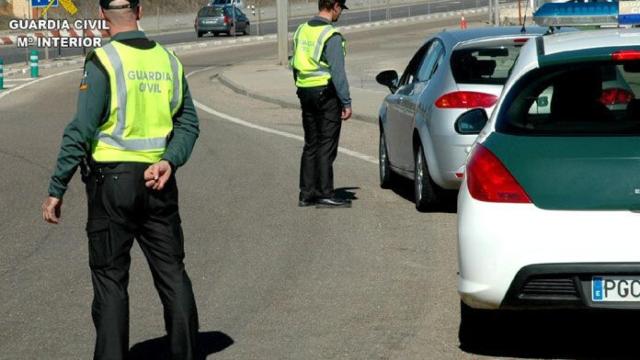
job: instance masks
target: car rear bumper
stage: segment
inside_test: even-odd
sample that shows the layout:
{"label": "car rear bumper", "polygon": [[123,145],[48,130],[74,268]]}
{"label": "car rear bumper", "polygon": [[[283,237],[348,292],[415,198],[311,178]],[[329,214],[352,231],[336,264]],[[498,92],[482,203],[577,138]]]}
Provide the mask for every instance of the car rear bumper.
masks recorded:
{"label": "car rear bumper", "polygon": [[[466,185],[463,181],[458,199],[458,243],[459,273],[458,290],[463,301],[471,307],[480,308],[594,307],[625,308],[631,306],[622,304],[594,304],[590,299],[590,288],[584,288],[594,275],[619,274],[622,268],[625,275],[640,276],[640,235],[636,235],[640,219],[640,214],[624,211],[560,211],[542,210],[531,204],[500,204],[477,201],[470,196]],[[535,279],[543,279],[534,286],[549,286],[550,297],[523,295],[524,286]],[[560,298],[561,290],[572,291],[573,297]]]}
{"label": "car rear bumper", "polygon": [[[442,182],[437,184],[446,189],[455,190],[459,188],[462,182],[462,174],[467,157],[473,143],[474,143],[476,136],[453,134],[442,135],[440,134],[434,134],[432,137],[434,146],[434,150],[437,161],[437,166]],[[437,179],[436,175],[433,180]]]}
{"label": "car rear bumper", "polygon": [[[607,303],[593,300],[592,293],[592,281],[595,276],[640,276],[640,262],[637,263],[585,263],[529,265],[521,269],[515,277],[500,307],[506,309],[516,309],[525,308],[529,309],[568,308],[592,308],[605,309],[609,308],[622,309],[626,308],[633,309],[640,309],[640,303]],[[630,291],[637,295],[640,294],[640,282],[634,284]]]}
{"label": "car rear bumper", "polygon": [[198,27],[198,31],[205,32],[214,32],[212,31],[221,32],[225,32],[230,30],[230,26],[222,24],[223,25],[215,24],[207,24],[203,25],[199,25]]}

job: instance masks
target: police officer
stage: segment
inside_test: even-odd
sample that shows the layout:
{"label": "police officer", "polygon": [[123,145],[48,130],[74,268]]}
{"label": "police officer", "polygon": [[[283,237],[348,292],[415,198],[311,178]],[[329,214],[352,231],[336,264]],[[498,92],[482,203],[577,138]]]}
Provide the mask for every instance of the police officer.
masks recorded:
{"label": "police officer", "polygon": [[178,193],[174,173],[189,158],[199,133],[198,120],[181,64],[176,55],[148,38],[136,27],[142,11],[138,0],[100,0],[100,14],[110,27],[111,42],[89,54],[85,63],[85,74],[80,86],[77,115],[65,130],[55,171],[50,181],[49,194],[42,207],[44,221],[58,224],[63,196],[76,169],[84,163],[83,179],[86,183],[88,207],[89,262],[94,290],[92,314],[97,334],[94,359],[124,359],[129,349],[129,333],[128,284],[131,246],[135,237],[149,263],[156,288],[161,298],[172,359],[194,359],[198,326],[198,316],[191,283],[185,270],[183,238],[178,207]]}
{"label": "police officer", "polygon": [[294,51],[291,62],[302,110],[302,119],[305,136],[305,142],[301,161],[299,206],[336,207],[351,207],[351,200],[338,198],[334,193],[333,176],[333,166],[337,153],[341,125],[341,121],[347,121],[352,115],[349,87],[345,71],[345,40],[332,24],[338,20],[343,9],[348,9],[344,0],[318,0],[319,13],[309,21],[299,26],[294,36]]}

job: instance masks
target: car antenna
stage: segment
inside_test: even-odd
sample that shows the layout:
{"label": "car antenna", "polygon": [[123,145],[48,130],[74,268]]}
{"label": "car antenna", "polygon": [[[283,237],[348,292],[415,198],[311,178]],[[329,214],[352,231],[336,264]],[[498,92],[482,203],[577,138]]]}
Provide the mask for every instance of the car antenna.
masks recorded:
{"label": "car antenna", "polygon": [[[524,34],[527,32],[526,25],[527,16],[527,12],[528,6],[525,6],[524,17],[522,24],[521,33]],[[532,14],[533,12],[533,7],[532,9]]]}

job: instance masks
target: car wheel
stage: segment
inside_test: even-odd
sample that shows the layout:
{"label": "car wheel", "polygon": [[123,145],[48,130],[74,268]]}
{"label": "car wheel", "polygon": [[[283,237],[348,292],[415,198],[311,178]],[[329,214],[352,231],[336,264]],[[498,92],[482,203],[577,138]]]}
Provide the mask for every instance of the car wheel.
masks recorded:
{"label": "car wheel", "polygon": [[243,32],[244,35],[247,36],[245,35],[250,35],[250,25],[251,24],[247,23],[245,28]]}
{"label": "car wheel", "polygon": [[474,309],[460,300],[460,310],[461,320],[458,335],[461,347],[469,351],[473,351],[478,348],[495,342],[495,335],[487,331],[487,326],[502,326],[506,319],[517,314],[505,314],[500,310]]}
{"label": "car wheel", "polygon": [[414,172],[414,185],[415,205],[417,210],[421,212],[431,210],[441,202],[442,192],[443,191],[438,185],[434,183],[429,173],[422,145],[419,145],[416,153],[414,157],[415,161]]}
{"label": "car wheel", "polygon": [[213,36],[216,37],[218,37],[220,33],[216,32],[213,32]]}
{"label": "car wheel", "polygon": [[394,174],[391,169],[388,154],[385,135],[383,131],[380,131],[379,148],[379,163],[380,185],[382,189],[388,189],[392,187],[393,183],[393,178]]}
{"label": "car wheel", "polygon": [[198,31],[197,33],[197,37],[200,38],[204,37],[203,36],[203,32]]}

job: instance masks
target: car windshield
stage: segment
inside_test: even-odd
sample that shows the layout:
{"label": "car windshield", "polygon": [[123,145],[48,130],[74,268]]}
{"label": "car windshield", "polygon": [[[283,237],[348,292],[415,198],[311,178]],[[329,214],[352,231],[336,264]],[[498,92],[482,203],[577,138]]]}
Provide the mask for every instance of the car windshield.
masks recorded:
{"label": "car windshield", "polygon": [[212,17],[219,16],[223,13],[221,8],[211,7],[205,7],[200,10],[198,14],[199,17],[203,17],[207,16]]}
{"label": "car windshield", "polygon": [[454,78],[457,83],[468,84],[499,85],[504,85],[509,77],[511,70],[520,51],[521,45],[510,45],[488,48],[464,49],[453,51],[451,58],[451,66]]}
{"label": "car windshield", "polygon": [[640,61],[635,61],[622,64],[604,63],[555,67],[536,71],[521,79],[507,96],[495,126],[499,132],[514,134],[545,135],[640,135],[640,93]]}

